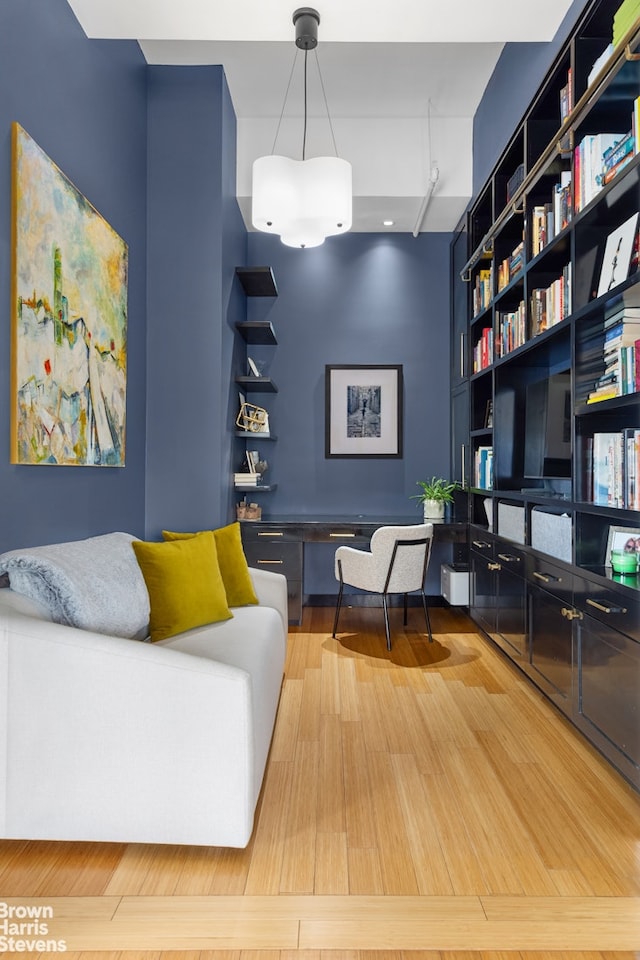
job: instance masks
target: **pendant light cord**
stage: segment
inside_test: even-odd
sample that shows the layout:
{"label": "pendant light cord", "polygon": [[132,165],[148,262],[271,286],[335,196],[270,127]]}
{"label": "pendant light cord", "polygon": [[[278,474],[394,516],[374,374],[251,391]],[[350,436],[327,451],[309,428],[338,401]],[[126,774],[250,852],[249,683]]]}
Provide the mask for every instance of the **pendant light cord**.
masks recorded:
{"label": "pendant light cord", "polygon": [[[302,160],[306,160],[306,150],[308,115],[308,91],[307,64],[308,50],[304,50],[304,115],[302,149]],[[316,48],[314,50],[320,85],[330,130],[335,157],[338,157],[337,146],[323,79]],[[275,134],[271,151],[272,156],[274,154],[288,98],[297,59],[298,50],[296,49],[285,93],[284,99]]]}
{"label": "pendant light cord", "polygon": [[279,133],[288,97],[297,58],[298,50],[296,49],[293,60],[281,111],[277,126],[271,151],[272,156],[275,152],[275,148]]}

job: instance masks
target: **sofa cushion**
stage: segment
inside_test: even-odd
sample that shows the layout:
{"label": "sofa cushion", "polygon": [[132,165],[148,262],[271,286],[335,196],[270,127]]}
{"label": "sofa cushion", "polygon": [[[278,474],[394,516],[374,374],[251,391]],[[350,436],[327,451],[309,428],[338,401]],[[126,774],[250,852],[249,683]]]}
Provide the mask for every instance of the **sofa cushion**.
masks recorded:
{"label": "sofa cushion", "polygon": [[[236,521],[224,527],[219,527],[213,531],[218,557],[218,564],[227,596],[227,602],[230,607],[245,607],[258,601],[249,570],[249,566],[242,547],[242,537],[240,533],[240,524]],[[175,533],[170,530],[163,530],[162,535],[165,540],[182,540],[194,537],[196,533]]]}
{"label": "sofa cushion", "polygon": [[147,587],[150,603],[150,638],[152,642],[163,640],[198,626],[229,619],[233,616],[229,608],[224,585],[218,564],[215,541],[212,531],[207,531],[188,538],[161,542],[132,541],[132,546]]}
{"label": "sofa cushion", "polygon": [[[258,604],[258,598],[255,591],[242,545],[240,526],[237,521],[225,526],[213,530],[219,566],[226,592],[228,605],[232,607]],[[170,541],[193,537],[195,533],[180,533],[163,530],[162,533],[165,540]]]}
{"label": "sofa cushion", "polygon": [[12,590],[45,606],[54,622],[95,632],[133,639],[142,639],[147,635],[149,616],[149,600],[145,583],[130,545],[135,538],[127,533],[116,532],[83,540],[15,550],[0,555],[0,573],[8,573]]}

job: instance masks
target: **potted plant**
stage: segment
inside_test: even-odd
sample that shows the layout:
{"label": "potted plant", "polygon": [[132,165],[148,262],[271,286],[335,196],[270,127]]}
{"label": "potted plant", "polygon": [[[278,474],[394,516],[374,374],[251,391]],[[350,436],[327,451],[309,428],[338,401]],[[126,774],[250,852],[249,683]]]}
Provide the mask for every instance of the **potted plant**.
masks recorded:
{"label": "potted plant", "polygon": [[411,499],[416,499],[423,504],[425,520],[444,519],[445,504],[453,501],[453,492],[459,488],[459,484],[455,482],[449,482],[444,479],[433,476],[431,479],[417,481],[417,485],[423,490],[420,494],[412,495]]}

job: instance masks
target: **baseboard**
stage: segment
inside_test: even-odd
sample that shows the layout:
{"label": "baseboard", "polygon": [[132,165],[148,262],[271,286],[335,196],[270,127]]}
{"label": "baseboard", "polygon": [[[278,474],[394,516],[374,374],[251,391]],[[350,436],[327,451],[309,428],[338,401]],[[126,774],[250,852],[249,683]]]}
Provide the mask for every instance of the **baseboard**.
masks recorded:
{"label": "baseboard", "polygon": [[[382,607],[382,601],[380,595],[360,594],[343,594],[343,606],[362,607]],[[312,594],[303,596],[303,605],[313,607],[335,607],[337,599],[337,594]],[[447,606],[445,599],[440,595],[427,596],[427,603],[429,607]],[[422,601],[420,595],[409,595],[407,599],[407,607],[422,607]],[[402,595],[392,595],[388,601],[390,607],[402,607],[403,603]]]}

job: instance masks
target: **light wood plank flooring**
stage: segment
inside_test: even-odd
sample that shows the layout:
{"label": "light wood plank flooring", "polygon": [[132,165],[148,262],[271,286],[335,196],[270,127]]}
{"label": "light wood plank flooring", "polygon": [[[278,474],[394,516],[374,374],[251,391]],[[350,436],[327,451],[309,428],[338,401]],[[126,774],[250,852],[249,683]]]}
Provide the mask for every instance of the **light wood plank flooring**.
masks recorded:
{"label": "light wood plank flooring", "polygon": [[433,608],[434,644],[426,642],[420,610],[409,610],[409,627],[401,628],[401,611],[393,610],[394,649],[386,652],[380,609],[345,608],[339,640],[331,639],[332,608],[306,609],[302,627],[292,629],[279,714],[252,842],[246,850],[166,846],[0,841],[0,901],[12,906],[50,907],[47,939],[63,939],[70,958],[140,957],[149,960],[371,960],[629,960],[640,957],[640,797],[476,629],[463,612]]}

